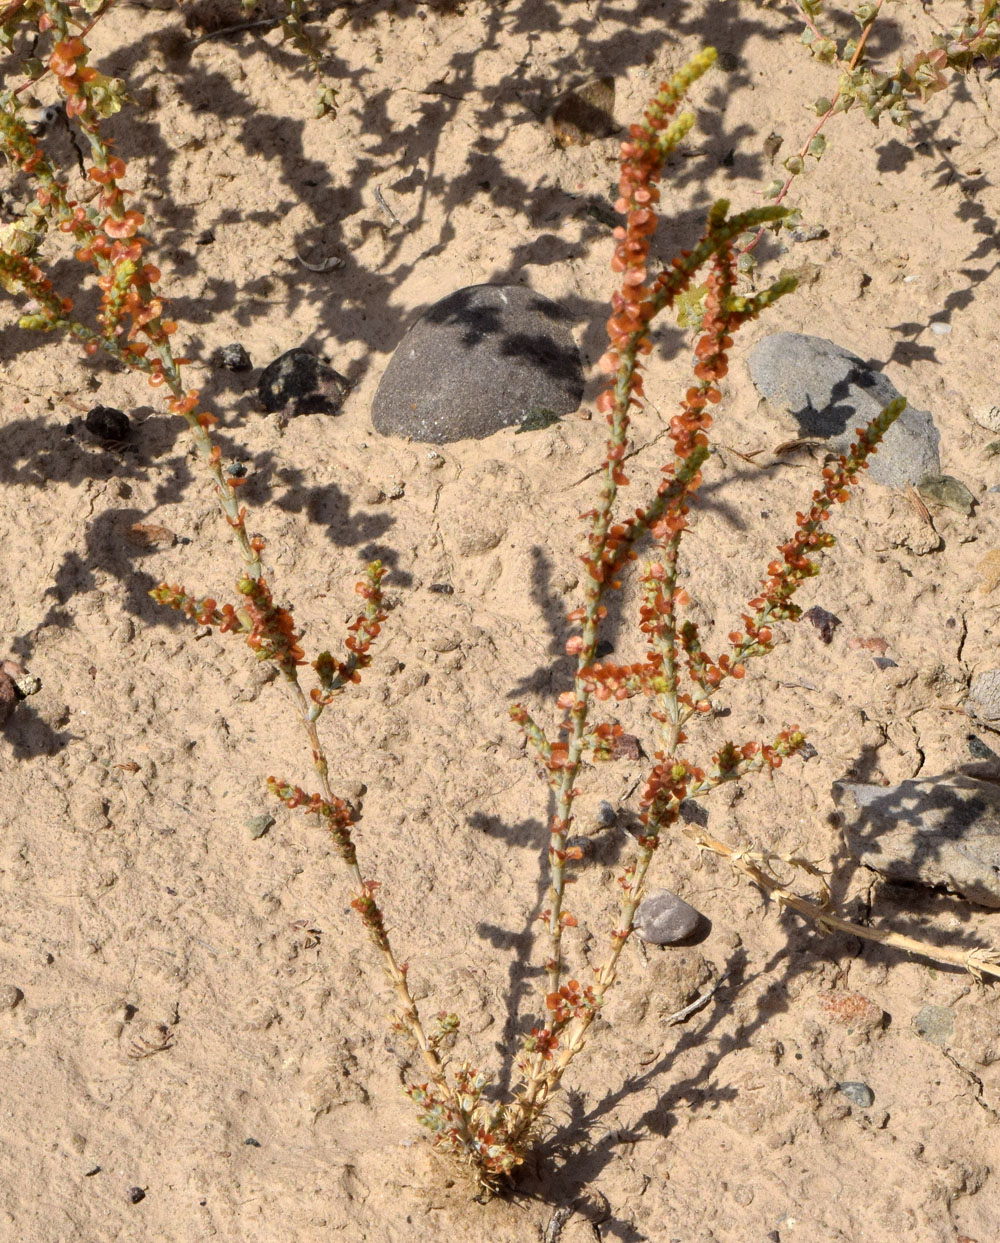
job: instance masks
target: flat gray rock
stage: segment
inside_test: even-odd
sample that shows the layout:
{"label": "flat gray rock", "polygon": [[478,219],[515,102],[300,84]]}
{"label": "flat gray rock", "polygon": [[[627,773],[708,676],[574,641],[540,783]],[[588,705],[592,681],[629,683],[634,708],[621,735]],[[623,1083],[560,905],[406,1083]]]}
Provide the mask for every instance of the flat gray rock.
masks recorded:
{"label": "flat gray rock", "polygon": [[[856,438],[856,429],[863,426],[900,394],[883,373],[869,369],[860,357],[826,339],[797,333],[779,333],[763,338],[747,359],[751,377],[759,393],[776,408],[786,410],[798,423],[803,437],[825,439],[836,453],[844,453]],[[870,462],[868,476],[879,484],[900,487],[921,482],[928,475],[940,475],[939,435],[930,413],[908,406],[889,432]]]}
{"label": "flat gray rock", "polygon": [[931,1004],[927,1004],[913,1017],[912,1024],[915,1030],[922,1038],[941,1047],[945,1047],[949,1042],[955,1023],[955,1011],[949,1008]]}
{"label": "flat gray rock", "polygon": [[968,899],[989,907],[1000,909],[1000,783],[959,774],[950,774],[936,778],[907,780],[891,788],[837,781],[832,789],[843,819],[846,842],[855,859],[891,880],[947,887]]}
{"label": "flat gray rock", "polygon": [[675,944],[684,940],[695,932],[703,918],[695,908],[668,890],[653,890],[641,902],[636,912],[635,926],[640,938],[648,943],[662,945]]}
{"label": "flat gray rock", "polygon": [[994,668],[985,671],[974,678],[970,686],[969,694],[965,706],[967,711],[973,716],[985,722],[1000,722],[1000,668]]}
{"label": "flat gray rock", "polygon": [[483,439],[507,427],[518,425],[529,415],[546,409],[559,416],[577,411],[583,398],[584,380],[578,351],[569,331],[571,319],[556,303],[522,286],[478,285],[458,290],[430,307],[409,329],[390,360],[373,400],[372,421],[378,433],[438,444],[464,439]]}

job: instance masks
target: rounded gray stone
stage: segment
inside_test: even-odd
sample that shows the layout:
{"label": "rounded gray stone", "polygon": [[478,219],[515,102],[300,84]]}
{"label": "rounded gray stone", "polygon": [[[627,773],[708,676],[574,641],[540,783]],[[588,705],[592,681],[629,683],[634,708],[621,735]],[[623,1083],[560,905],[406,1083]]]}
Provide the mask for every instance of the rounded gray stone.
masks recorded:
{"label": "rounded gray stone", "polygon": [[[871,370],[860,357],[827,339],[796,333],[777,333],[764,338],[748,356],[750,376],[759,393],[775,408],[784,409],[798,422],[801,436],[826,440],[833,451],[843,454],[856,439],[856,428],[863,427],[900,393],[882,372]],[[876,483],[897,487],[918,483],[930,475],[940,475],[939,435],[930,413],[907,406],[869,462],[868,476]]]}
{"label": "rounded gray stone", "polygon": [[965,707],[970,714],[980,720],[987,722],[1000,722],[1000,668],[993,668],[983,672],[973,679]]}
{"label": "rounded gray stone", "polygon": [[431,306],[410,328],[392,356],[375,394],[371,417],[378,433],[438,444],[464,439],[483,439],[507,427],[518,425],[534,412],[546,410],[558,415],[576,412],[583,397],[584,382],[579,353],[569,331],[571,319],[557,304],[524,286],[476,285],[458,290]]}
{"label": "rounded gray stone", "polygon": [[635,915],[635,926],[640,938],[648,943],[662,945],[676,944],[694,933],[702,919],[700,913],[692,906],[668,890],[653,890],[640,904]]}

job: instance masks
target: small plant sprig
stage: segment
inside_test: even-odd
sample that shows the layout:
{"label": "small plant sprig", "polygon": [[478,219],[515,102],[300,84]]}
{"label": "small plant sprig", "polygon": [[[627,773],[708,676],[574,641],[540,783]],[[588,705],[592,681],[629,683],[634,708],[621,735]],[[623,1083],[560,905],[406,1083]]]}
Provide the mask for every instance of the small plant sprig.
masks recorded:
{"label": "small plant sprig", "polygon": [[[309,14],[304,0],[280,0],[286,13],[281,22],[282,42],[290,43],[292,47],[306,58],[316,83],[317,90],[313,116],[318,119],[326,116],[337,118],[337,90],[325,79],[320,41],[313,37],[306,25]],[[256,12],[258,0],[242,0],[242,7],[246,13]]]}
{"label": "small plant sprig", "polygon": [[[736,294],[738,233],[786,214],[773,208],[730,217],[725,201],[712,208],[701,242],[651,279],[648,269],[649,238],[656,224],[657,180],[665,156],[689,122],[687,116],[667,123],[681,93],[715,58],[709,50],[663,88],[623,147],[618,209],[627,219],[617,230],[613,269],[622,275],[608,326],[611,348],[598,365],[615,379],[596,402],[610,426],[599,505],[583,517],[589,522],[584,568],[584,604],[567,615],[581,629],[568,640],[565,651],[578,660],[573,689],[558,696],[563,715],[554,742],[520,704],[511,709],[548,774],[556,805],[550,824],[548,909],[549,955],[546,964],[545,1018],[532,1027],[518,1062],[523,1079],[505,1121],[510,1152],[517,1154],[540,1121],[567,1068],[586,1044],[588,1033],[616,978],[618,957],[631,934],[653,854],[679,819],[681,803],[763,770],[775,770],[801,750],[807,738],[795,725],[782,730],[773,741],[726,742],[703,769],[681,754],[689,721],[711,710],[713,697],[728,680],[744,678],[747,661],[773,650],[773,622],[797,621],[802,613],[792,596],[819,569],[815,556],[836,542],[825,526],[834,504],[844,503],[886,433],[906,406],[897,398],[859,432],[848,453],[822,471],[822,484],[796,518],[796,525],[729,638],[730,649],[714,660],[703,650],[695,622],[679,619],[690,598],[677,579],[680,544],[709,454],[710,409],[719,403],[734,333],[795,286],[787,276],[750,298]],[[623,891],[620,916],[602,965],[593,969],[593,984],[563,979],[562,931],[578,922],[563,906],[568,868],[581,854],[568,844],[577,782],[587,750],[600,760],[618,726],[592,722],[593,701],[621,700],[638,693],[651,698],[658,727],[653,766],[641,790],[638,856],[617,880]],[[630,411],[643,392],[639,357],[650,353],[652,319],[683,295],[705,263],[709,265],[694,364],[695,381],[668,427],[675,452],[651,503],[616,522],[617,491],[628,484],[622,465],[627,454]],[[648,538],[657,552],[643,574],[639,627],[649,643],[645,661],[624,666],[596,659],[597,643],[608,591],[616,590],[641,538]],[[697,845],[720,854],[782,903],[830,928],[856,927],[792,891],[767,868],[771,855],[739,851],[701,833]],[[988,949],[948,957],[976,974],[1000,974],[1000,954]],[[876,931],[870,939],[901,945],[897,934]],[[815,876],[816,868],[794,857],[786,862]]]}
{"label": "small plant sprig", "polygon": [[[88,141],[91,159],[85,175],[101,189],[95,202],[71,200],[67,184],[55,171],[24,118],[15,92],[0,93],[0,147],[35,187],[35,208],[4,236],[0,250],[0,284],[10,292],[28,295],[29,308],[19,321],[22,328],[70,333],[90,356],[102,352],[131,369],[145,374],[151,387],[169,390],[168,411],[185,419],[243,561],[245,570],[235,586],[242,603],[219,606],[213,597],[196,598],[179,585],[161,584],[150,593],[157,602],[179,611],[200,624],[241,635],[258,659],[276,665],[305,731],[321,793],[309,795],[286,782],[270,777],[268,789],[290,807],[305,806],[331,833],[354,888],[352,903],[380,952],[383,969],[396,994],[395,1023],[421,1051],[435,1089],[445,1102],[459,1135],[466,1135],[455,1087],[447,1080],[436,1043],[425,1031],[407,982],[407,965],[395,958],[375,894],[380,885],[362,875],[350,833],[355,812],[331,790],[326,753],[317,729],[318,718],[340,693],[356,682],[370,662],[370,648],[386,617],[380,588],[386,569],[373,561],[356,588],[365,606],[348,628],[342,661],[325,650],[311,662],[318,684],[305,694],[298,673],[307,660],[290,609],[275,602],[261,561],[266,541],[247,532],[247,508],[239,503],[238,489],[247,479],[223,471],[221,449],[211,438],[218,416],[200,407],[199,392],[185,386],[182,370],[189,360],[174,355],[169,342],[178,325],[164,316],[165,300],[154,291],[161,272],[142,258],[149,241],[140,232],[144,214],[126,207],[125,164],[101,133],[101,121],[121,107],[123,84],[103,77],[88,64],[89,49],[81,36],[83,24],[63,0],[27,0],[15,11],[8,7],[2,17],[36,21],[39,38],[53,43],[47,65],[56,78],[67,109]],[[59,293],[36,259],[43,238],[54,231],[71,237],[77,262],[96,272],[102,296],[94,327],[75,317],[73,298]]]}
{"label": "small plant sprig", "polygon": [[[817,62],[836,66],[840,76],[832,97],[820,96],[811,107],[818,118],[799,150],[782,161],[786,176],[772,180],[763,195],[779,205],[786,197],[795,178],[805,172],[809,159],[821,160],[828,146],[823,131],[830,118],[858,106],[876,127],[884,115],[894,125],[908,129],[913,122],[912,100],[924,100],[949,86],[949,75],[968,73],[977,60],[994,61],[1000,54],[1000,0],[984,0],[977,12],[968,11],[964,20],[933,40],[931,48],[899,62],[892,73],[864,63],[866,47],[886,0],[861,3],[852,13],[860,29],[857,36],[843,41],[821,27],[824,0],[795,0],[804,24],[801,39]],[[755,264],[751,254],[763,234],[762,228],[741,239],[740,271],[750,271]],[[797,212],[771,226],[776,230],[798,220]]]}

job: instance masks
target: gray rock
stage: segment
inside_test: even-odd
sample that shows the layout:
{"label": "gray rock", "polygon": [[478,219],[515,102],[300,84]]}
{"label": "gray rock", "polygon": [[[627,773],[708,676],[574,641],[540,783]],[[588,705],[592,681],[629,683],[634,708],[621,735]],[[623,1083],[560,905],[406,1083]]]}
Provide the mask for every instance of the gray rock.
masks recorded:
{"label": "gray rock", "polygon": [[252,369],[252,362],[248,353],[241,343],[233,343],[219,348],[216,356],[219,366],[235,372],[245,371]]}
{"label": "gray rock", "polygon": [[244,822],[249,831],[251,839],[258,839],[265,835],[275,823],[275,818],[271,815],[266,813],[248,817]]}
{"label": "gray rock", "polygon": [[617,820],[617,812],[614,806],[608,801],[603,800],[599,803],[595,816],[595,823],[598,828],[603,829],[613,826]]}
{"label": "gray rock", "polygon": [[569,331],[570,318],[556,303],[522,286],[478,285],[458,290],[432,306],[412,325],[394,353],[381,380],[373,402],[372,420],[379,433],[439,444],[467,438],[482,439],[502,429],[522,423],[533,409],[546,408],[561,416],[578,410],[585,385],[578,352]]}
{"label": "gray rock", "polygon": [[0,1012],[14,1010],[20,1003],[23,999],[24,995],[20,988],[11,984],[0,984]]}
{"label": "gray rock", "polygon": [[980,720],[987,722],[1000,722],[1000,668],[994,668],[985,671],[974,678],[971,684],[965,707],[970,714]]}
{"label": "gray rock", "polygon": [[636,912],[635,926],[640,938],[648,943],[662,945],[676,944],[690,936],[697,928],[702,920],[700,913],[689,904],[668,890],[652,891],[640,904]]}
{"label": "gray rock", "polygon": [[838,1084],[838,1090],[854,1104],[863,1108],[869,1108],[874,1104],[875,1096],[871,1088],[866,1083],[855,1081],[849,1081]]}
{"label": "gray rock", "polygon": [[261,406],[268,413],[279,411],[291,416],[305,414],[334,414],[339,411],[350,386],[348,380],[306,349],[297,348],[286,352],[267,366],[261,374],[258,387],[258,395]]}
{"label": "gray rock", "polygon": [[971,416],[976,423],[990,431],[1000,432],[1000,404],[983,404],[971,410]]}
{"label": "gray rock", "polygon": [[571,145],[587,145],[595,139],[610,137],[620,128],[613,116],[615,100],[615,80],[609,76],[591,80],[572,90],[567,91],[557,102],[546,120],[557,144],[564,147]]}
{"label": "gray rock", "polygon": [[1000,908],[1000,783],[960,774],[950,774],[935,778],[903,781],[900,785],[885,787],[844,782],[834,783],[833,794],[843,816],[846,842],[855,859],[891,880],[947,887],[968,899],[992,908]]}
{"label": "gray rock", "polygon": [[[870,370],[859,357],[826,339],[795,333],[778,333],[764,338],[753,350],[748,360],[751,377],[760,394],[776,407],[785,409],[798,421],[802,436],[828,440],[832,450],[842,454],[856,438],[855,429],[864,425],[900,394],[883,373]],[[868,476],[879,484],[901,487],[940,473],[939,434],[929,413],[907,406],[870,462]]]}
{"label": "gray rock", "polygon": [[956,1013],[951,1008],[928,1004],[921,1008],[912,1020],[913,1028],[922,1038],[941,1047],[945,1047],[948,1043],[953,1031]]}

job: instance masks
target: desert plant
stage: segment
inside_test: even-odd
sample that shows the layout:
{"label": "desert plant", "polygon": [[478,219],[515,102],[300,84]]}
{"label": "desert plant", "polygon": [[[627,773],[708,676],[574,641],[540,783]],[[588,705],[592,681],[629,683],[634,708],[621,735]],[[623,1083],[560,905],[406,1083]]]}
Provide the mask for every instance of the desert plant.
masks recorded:
{"label": "desert plant", "polygon": [[[860,30],[855,37],[844,39],[823,26],[823,0],[795,0],[803,23],[801,39],[816,60],[838,70],[837,85],[831,96],[822,95],[810,106],[818,118],[798,150],[784,159],[785,177],[772,180],[764,192],[764,197],[781,204],[796,178],[804,173],[810,159],[821,160],[828,146],[824,130],[830,118],[858,107],[876,128],[884,115],[894,126],[909,129],[914,121],[913,100],[923,100],[949,87],[949,75],[968,73],[977,60],[995,61],[1000,52],[1000,2],[985,0],[977,11],[968,11],[962,21],[935,37],[930,48],[913,53],[905,62],[902,58],[892,71],[865,63],[868,42],[883,11],[885,0],[861,3],[852,14]],[[753,266],[752,253],[764,230],[758,230],[741,240],[740,271],[749,271]],[[772,223],[775,230],[799,220],[798,211]]]}
{"label": "desert plant", "polygon": [[[799,617],[793,594],[817,569],[814,556],[833,542],[825,527],[832,505],[843,502],[904,403],[894,402],[858,434],[857,444],[824,474],[730,638],[730,651],[713,658],[704,650],[694,621],[682,619],[687,599],[677,580],[679,550],[710,451],[709,434],[735,332],[795,287],[789,276],[752,295],[738,292],[736,240],[747,231],[784,218],[786,209],[775,205],[733,215],[724,201],[713,206],[701,238],[662,271],[651,271],[649,243],[657,224],[658,181],[667,157],[694,123],[692,115],[675,113],[688,88],[715,60],[705,50],[661,88],[623,146],[613,269],[622,277],[608,325],[611,345],[600,366],[613,380],[596,404],[610,426],[598,501],[587,517],[584,601],[568,618],[580,629],[565,645],[578,664],[572,686],[558,700],[563,717],[550,737],[522,706],[513,711],[546,769],[554,799],[549,852],[548,950],[540,1015],[514,1055],[520,1078],[506,1099],[493,1094],[489,1073],[468,1064],[450,1065],[444,1046],[460,1020],[449,1013],[424,1022],[387,929],[374,881],[361,869],[352,837],[354,810],[334,792],[318,724],[327,707],[360,678],[386,615],[381,589],[385,568],[375,561],[356,588],[364,603],[346,637],[342,659],[325,650],[307,663],[291,609],[275,602],[263,565],[264,539],[250,535],[238,491],[246,476],[226,470],[211,431],[218,420],[186,385],[170,341],[178,325],[165,317],[157,267],[145,261],[142,212],[125,206],[125,163],[102,136],[101,121],[121,105],[121,89],[88,65],[88,47],[68,6],[47,0],[43,8],[22,8],[52,45],[47,63],[89,148],[88,177],[99,189],[90,202],[74,201],[23,118],[15,92],[0,95],[0,143],[34,189],[34,206],[6,231],[0,251],[0,283],[31,301],[20,320],[22,327],[69,332],[90,355],[101,351],[170,392],[167,409],[185,419],[243,561],[235,603],[220,604],[176,585],[160,584],[153,597],[204,625],[241,635],[257,658],[275,665],[304,730],[320,792],[309,794],[285,778],[268,780],[272,795],[315,816],[328,829],[347,870],[353,900],[395,994],[395,1025],[420,1051],[428,1078],[407,1089],[438,1146],[468,1165],[481,1188],[492,1189],[518,1166],[537,1137],[550,1101],[586,1040],[615,980],[619,955],[631,935],[648,868],[659,845],[677,824],[682,802],[757,772],[774,769],[801,750],[806,737],[792,726],[770,741],[727,743],[699,767],[682,752],[688,725],[709,711],[720,688],[773,648],[773,624]],[[651,697],[656,725],[655,762],[643,786],[637,859],[621,875],[622,909],[603,962],[583,984],[567,970],[561,935],[575,920],[564,901],[569,869],[580,852],[569,842],[577,780],[587,757],[600,761],[614,742],[616,726],[592,720],[594,704],[638,694]],[[695,348],[694,379],[669,427],[674,455],[649,503],[626,516],[620,506],[632,408],[642,395],[641,358],[650,353],[653,319],[676,304],[702,269],[708,272]],[[653,551],[643,574],[639,628],[649,644],[646,660],[626,666],[596,660],[597,642],[609,595],[646,543]],[[883,941],[890,936],[843,922],[778,878],[766,852],[740,851],[701,833],[698,844],[723,856],[794,909],[826,923]],[[94,324],[86,324],[43,267],[47,234],[69,235],[77,262],[96,273],[101,299]],[[999,973],[996,954],[982,951],[957,958],[972,970]],[[316,681],[307,691],[300,673],[308,663]]]}

